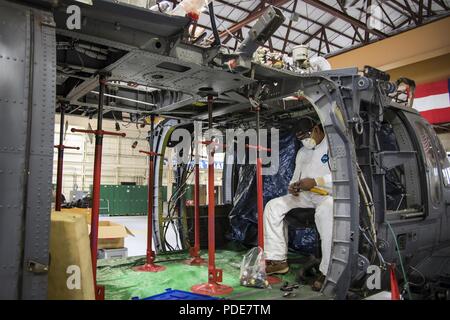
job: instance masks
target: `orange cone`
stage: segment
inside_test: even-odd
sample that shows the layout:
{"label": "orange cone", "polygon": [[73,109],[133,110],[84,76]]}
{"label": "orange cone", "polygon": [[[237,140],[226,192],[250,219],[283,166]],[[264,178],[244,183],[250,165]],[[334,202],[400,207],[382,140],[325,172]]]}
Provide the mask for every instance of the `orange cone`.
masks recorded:
{"label": "orange cone", "polygon": [[391,293],[391,300],[400,300],[400,294],[398,284],[395,273],[395,264],[390,264],[389,267],[390,271],[390,275]]}

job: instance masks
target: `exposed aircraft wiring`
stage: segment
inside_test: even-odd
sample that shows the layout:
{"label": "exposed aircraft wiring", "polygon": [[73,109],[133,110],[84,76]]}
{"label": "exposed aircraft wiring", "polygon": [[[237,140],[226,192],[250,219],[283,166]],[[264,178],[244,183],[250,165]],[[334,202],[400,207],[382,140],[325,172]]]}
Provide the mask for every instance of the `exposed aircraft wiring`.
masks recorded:
{"label": "exposed aircraft wiring", "polygon": [[365,204],[370,221],[370,226],[372,234],[374,241],[375,244],[377,244],[377,239],[375,221],[375,212],[373,203],[373,198],[370,190],[361,169],[357,163],[358,175],[358,182]]}
{"label": "exposed aircraft wiring", "polygon": [[426,281],[426,277],[424,276],[422,272],[421,272],[416,268],[412,266],[410,266],[408,267],[414,271],[412,272],[414,272],[418,273],[421,277],[422,278],[422,282],[418,284],[411,282],[408,283],[412,285],[412,286],[421,287],[424,285],[425,285]]}
{"label": "exposed aircraft wiring", "polygon": [[411,292],[410,291],[408,278],[404,268],[402,256],[400,252],[400,248],[397,241],[397,237],[391,225],[388,220],[385,220],[385,221],[393,236],[394,241],[396,248],[397,253],[398,255],[401,268],[405,283],[404,288],[407,291],[409,299],[412,300]]}
{"label": "exposed aircraft wiring", "polygon": [[222,45],[221,44],[221,42],[219,34],[216,23],[216,19],[214,11],[214,3],[212,0],[208,5],[208,7],[210,19],[211,28],[214,36],[214,42],[211,44],[213,47]]}
{"label": "exposed aircraft wiring", "polygon": [[[180,235],[180,226],[175,223],[175,220],[180,219],[180,214],[176,218],[175,215],[176,207],[179,200],[185,195],[187,182],[189,178],[193,172],[193,166],[186,166],[186,170],[182,173],[181,180],[178,187],[168,200],[168,212],[165,223],[163,224],[164,228],[163,233],[163,240],[169,251],[183,250],[178,240],[178,235]],[[176,245],[174,248],[167,240],[167,232],[172,224],[175,234],[176,241]],[[191,161],[192,159],[192,153],[191,155]]]}
{"label": "exposed aircraft wiring", "polygon": [[[374,244],[372,239],[367,234],[367,229],[363,228],[364,227],[359,226],[359,228],[362,233],[364,237],[368,242],[374,249],[380,261],[380,264],[383,269],[387,269],[386,268],[387,263],[381,253],[378,249]],[[373,264],[373,261],[372,262]]]}
{"label": "exposed aircraft wiring", "polygon": [[[362,196],[367,213],[370,221],[372,220],[372,214],[369,202],[366,194],[362,186],[360,179],[358,177],[358,183],[360,191],[360,192]],[[373,232],[372,223],[369,223],[370,227],[366,228],[363,228],[364,231],[367,231],[367,229],[370,229],[370,233],[372,241],[368,242],[373,246],[374,251],[372,251],[372,255],[370,259],[373,264],[373,262],[375,258],[374,252],[377,251],[376,239]]]}

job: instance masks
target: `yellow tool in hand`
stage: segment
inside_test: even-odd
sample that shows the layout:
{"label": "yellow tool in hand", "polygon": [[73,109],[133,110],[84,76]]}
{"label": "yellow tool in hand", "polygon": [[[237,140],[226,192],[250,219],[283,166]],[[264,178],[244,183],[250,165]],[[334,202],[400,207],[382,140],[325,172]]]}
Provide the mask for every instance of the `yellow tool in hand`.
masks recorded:
{"label": "yellow tool in hand", "polygon": [[329,195],[329,193],[325,190],[320,188],[314,187],[309,190],[309,191],[320,195]]}

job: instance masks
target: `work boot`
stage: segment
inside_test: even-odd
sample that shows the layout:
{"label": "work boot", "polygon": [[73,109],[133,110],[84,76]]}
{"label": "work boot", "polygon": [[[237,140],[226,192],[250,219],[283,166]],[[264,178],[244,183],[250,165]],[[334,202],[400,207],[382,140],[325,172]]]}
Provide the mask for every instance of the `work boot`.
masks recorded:
{"label": "work boot", "polygon": [[289,266],[286,260],[279,261],[275,260],[266,260],[266,273],[267,275],[276,274],[286,274],[289,270]]}
{"label": "work boot", "polygon": [[307,279],[309,274],[309,276],[314,276],[319,271],[317,271],[321,261],[314,256],[311,255],[309,258],[300,269],[297,274],[296,281],[299,283],[306,283],[308,279]]}
{"label": "work boot", "polygon": [[317,277],[317,278],[314,282],[312,286],[312,290],[315,291],[320,291],[322,288],[325,280],[325,276],[322,274]]}

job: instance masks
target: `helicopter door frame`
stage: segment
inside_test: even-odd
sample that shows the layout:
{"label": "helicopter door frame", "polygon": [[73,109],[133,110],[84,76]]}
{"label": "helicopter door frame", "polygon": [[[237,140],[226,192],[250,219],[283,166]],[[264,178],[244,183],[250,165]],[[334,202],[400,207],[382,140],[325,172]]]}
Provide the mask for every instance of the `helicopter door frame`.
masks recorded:
{"label": "helicopter door frame", "polygon": [[[422,153],[410,118],[408,118],[409,110],[405,110],[396,106],[392,106],[387,108],[384,114],[384,118],[389,125],[391,125],[398,147],[398,151],[385,151],[381,150],[378,160],[379,164],[387,175],[389,169],[393,169],[402,165],[402,176],[405,192],[402,196],[401,201],[396,209],[392,209],[388,208],[387,198],[385,200],[385,219],[389,221],[408,221],[422,219],[427,216],[427,190],[419,187],[426,184],[425,168],[423,165]],[[403,200],[407,203],[404,209],[400,209]],[[385,177],[384,182],[385,190],[387,185],[387,180]],[[416,114],[411,113],[412,117]]]}
{"label": "helicopter door frame", "polygon": [[[405,112],[403,113],[411,128],[411,137],[414,137],[416,148],[420,157],[420,161],[423,165],[422,175],[424,176],[424,184],[427,188],[422,188],[426,195],[424,199],[424,209],[425,216],[430,218],[439,216],[445,209],[444,192],[444,187],[441,164],[437,152],[438,147],[431,131],[433,130],[428,122],[416,112]],[[435,188],[436,194],[433,196],[432,191],[433,185]],[[424,150],[426,146],[428,149]],[[422,139],[428,139],[425,141]]]}

